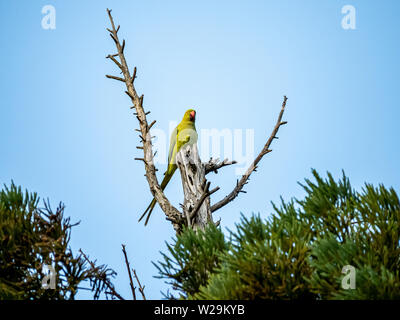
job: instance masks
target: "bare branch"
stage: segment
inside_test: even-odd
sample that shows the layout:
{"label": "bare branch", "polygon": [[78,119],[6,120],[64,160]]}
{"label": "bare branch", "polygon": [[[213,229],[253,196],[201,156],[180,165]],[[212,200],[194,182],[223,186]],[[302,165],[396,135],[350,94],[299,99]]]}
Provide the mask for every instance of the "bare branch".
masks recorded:
{"label": "bare branch", "polygon": [[[116,297],[121,300],[125,300],[123,297],[116,292],[114,286],[105,278],[102,279],[103,282],[109,290],[107,293],[111,295]],[[84,258],[90,265],[93,270],[96,270],[97,268],[95,264],[95,263],[90,260],[89,259],[82,250],[79,250],[82,255]]]}
{"label": "bare branch", "polygon": [[211,183],[209,182],[207,182],[203,193],[196,205],[190,213],[189,217],[189,221],[192,221],[198,211],[202,205],[205,199],[220,189],[221,188],[217,187],[210,191],[209,188]]}
{"label": "bare branch", "polygon": [[155,120],[149,125],[148,129],[149,131],[156,122],[156,120]]}
{"label": "bare branch", "polygon": [[110,37],[114,40],[115,43],[117,43],[117,40],[113,34],[114,33],[110,33]]}
{"label": "bare branch", "polygon": [[151,137],[148,137],[148,128],[149,128],[146,117],[149,112],[144,113],[143,106],[143,94],[140,98],[137,93],[133,83],[136,76],[136,67],[131,77],[124,53],[125,41],[121,44],[117,34],[119,27],[116,30],[113,18],[111,14],[111,10],[107,9],[107,11],[111,24],[111,34],[117,48],[120,63],[111,55],[106,56],[110,59],[121,69],[126,87],[126,92],[132,102],[136,112],[140,127],[142,143],[143,143],[144,163],[146,174],[146,178],[148,182],[151,193],[155,197],[161,208],[167,217],[172,223],[174,228],[178,233],[181,229],[182,214],[170,202],[161,189],[157,179],[155,166],[153,160],[153,154],[152,150]]}
{"label": "bare branch", "polygon": [[233,160],[234,161],[229,161],[227,158],[222,161],[219,161],[219,159],[213,159],[211,158],[208,163],[204,163],[205,169],[205,174],[212,172],[218,173],[218,169],[219,169],[225,166],[232,165],[237,163],[237,161]]}
{"label": "bare branch", "polygon": [[135,67],[134,66],[134,71],[132,76],[131,79],[132,85],[136,77],[137,68]]}
{"label": "bare branch", "polygon": [[117,80],[123,82],[125,82],[125,80],[119,77],[114,76],[110,75],[106,75],[107,78]]}
{"label": "bare branch", "polygon": [[145,286],[142,286],[140,282],[135,269],[132,269],[137,282],[139,287],[138,289],[142,296],[143,300],[146,300],[145,293],[144,295],[144,290]]}
{"label": "bare branch", "polygon": [[244,192],[242,189],[249,179],[252,172],[256,170],[258,164],[263,157],[263,156],[272,151],[269,148],[272,142],[275,138],[279,130],[280,126],[286,124],[286,121],[282,121],[282,117],[285,110],[287,99],[286,95],[283,100],[282,107],[280,112],[275,126],[269,138],[261,151],[247,170],[242,176],[240,180],[238,181],[236,186],[231,193],[211,207],[211,213],[221,208],[236,198],[240,192]]}
{"label": "bare branch", "polygon": [[126,249],[125,251],[125,246],[126,245],[122,244],[122,250],[124,255],[126,267],[127,267],[130,283],[131,290],[132,292],[133,300],[136,300],[136,296],[135,289],[132,278],[129,262],[127,256]]}
{"label": "bare branch", "polygon": [[120,62],[119,62],[115,59],[115,55],[108,55],[106,58],[110,59],[122,70],[123,67],[122,66]]}

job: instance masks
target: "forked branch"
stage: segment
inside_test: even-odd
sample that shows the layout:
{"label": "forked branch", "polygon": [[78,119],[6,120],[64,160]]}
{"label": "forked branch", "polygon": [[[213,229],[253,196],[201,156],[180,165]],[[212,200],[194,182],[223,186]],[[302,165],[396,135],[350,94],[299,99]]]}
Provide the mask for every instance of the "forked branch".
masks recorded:
{"label": "forked branch", "polygon": [[[136,293],[136,288],[134,285],[129,261],[127,255],[126,251],[126,247],[123,243],[122,245],[122,249],[124,256],[125,262],[128,272],[130,283],[131,290],[132,292],[132,296],[133,300],[137,300]],[[132,271],[136,280],[136,281],[138,284],[138,289],[142,296],[142,300],[146,300],[146,298],[144,292],[144,286],[142,286],[140,282],[135,269],[132,269]]]}

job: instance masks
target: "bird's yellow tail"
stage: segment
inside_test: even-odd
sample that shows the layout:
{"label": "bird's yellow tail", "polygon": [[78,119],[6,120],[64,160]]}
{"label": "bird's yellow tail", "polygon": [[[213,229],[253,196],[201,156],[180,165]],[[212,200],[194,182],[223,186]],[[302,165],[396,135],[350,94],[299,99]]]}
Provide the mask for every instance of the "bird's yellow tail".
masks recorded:
{"label": "bird's yellow tail", "polygon": [[[146,214],[147,212],[147,217],[145,221],[145,226],[146,226],[149,220],[151,214],[156,204],[156,200],[154,197],[153,199],[145,211],[139,219],[138,222],[140,222]],[[174,172],[175,172],[176,167],[174,168],[172,168],[172,170],[167,171],[162,181],[161,186],[160,186],[163,191],[172,177]]]}
{"label": "bird's yellow tail", "polygon": [[156,203],[156,199],[154,197],[150,204],[142,215],[138,221],[140,222],[146,214],[148,211],[147,219],[146,217],[145,223],[145,227],[147,224],[149,219],[152,212],[154,208]]}

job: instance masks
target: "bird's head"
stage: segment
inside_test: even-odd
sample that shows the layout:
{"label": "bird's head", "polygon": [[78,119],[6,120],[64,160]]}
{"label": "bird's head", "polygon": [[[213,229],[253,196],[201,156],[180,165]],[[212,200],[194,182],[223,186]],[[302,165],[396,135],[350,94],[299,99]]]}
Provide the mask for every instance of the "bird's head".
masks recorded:
{"label": "bird's head", "polygon": [[195,122],[196,112],[194,109],[190,109],[186,111],[184,115],[183,120],[194,122]]}

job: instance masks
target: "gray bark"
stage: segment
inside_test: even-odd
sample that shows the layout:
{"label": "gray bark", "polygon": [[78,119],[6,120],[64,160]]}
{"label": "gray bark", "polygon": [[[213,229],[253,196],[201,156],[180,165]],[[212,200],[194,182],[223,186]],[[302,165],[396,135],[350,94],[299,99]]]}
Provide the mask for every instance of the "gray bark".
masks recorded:
{"label": "gray bark", "polygon": [[[197,144],[188,144],[182,147],[180,151],[177,153],[176,162],[181,174],[184,197],[183,207],[184,215],[188,225],[190,225],[195,229],[204,229],[208,222],[212,222],[212,218],[210,206],[210,199],[208,195],[205,197],[207,192],[206,187],[205,168],[201,161],[198,151]],[[199,205],[201,206],[197,209]]]}

